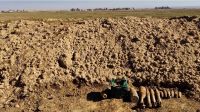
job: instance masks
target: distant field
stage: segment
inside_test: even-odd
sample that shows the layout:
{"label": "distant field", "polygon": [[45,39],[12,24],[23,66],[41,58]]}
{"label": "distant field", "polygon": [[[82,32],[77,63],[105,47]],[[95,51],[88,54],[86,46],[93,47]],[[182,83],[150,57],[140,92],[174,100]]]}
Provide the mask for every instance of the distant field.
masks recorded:
{"label": "distant field", "polygon": [[144,9],[146,10],[125,11],[104,11],[86,12],[78,12],[60,11],[44,11],[32,12],[14,13],[0,13],[0,20],[6,21],[10,20],[29,19],[34,20],[47,19],[51,18],[52,19],[62,19],[66,20],[70,18],[89,18],[108,17],[122,17],[127,16],[146,17],[150,17],[163,18],[167,18],[177,16],[185,16],[183,15],[194,16],[192,15],[200,16],[200,9],[179,9],[161,10],[150,10]]}

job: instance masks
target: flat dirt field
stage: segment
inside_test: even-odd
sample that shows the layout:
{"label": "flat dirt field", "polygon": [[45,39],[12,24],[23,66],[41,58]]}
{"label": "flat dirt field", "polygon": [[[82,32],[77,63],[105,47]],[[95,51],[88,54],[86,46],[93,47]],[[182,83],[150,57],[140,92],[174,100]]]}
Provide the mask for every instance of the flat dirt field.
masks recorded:
{"label": "flat dirt field", "polygon": [[[200,10],[197,9],[185,10],[137,10],[134,12],[40,12],[18,13],[1,13],[0,16],[0,107],[0,112],[144,112],[200,112],[200,17]],[[137,88],[141,86],[165,89],[175,88],[182,92],[182,98],[162,99],[162,107],[141,109],[136,107],[136,104],[129,102],[125,102],[121,99],[107,99],[99,101],[94,99],[91,95],[102,91],[109,85],[109,81],[113,78],[123,76],[129,80],[129,84]],[[174,17],[176,16],[185,16],[183,17]]]}

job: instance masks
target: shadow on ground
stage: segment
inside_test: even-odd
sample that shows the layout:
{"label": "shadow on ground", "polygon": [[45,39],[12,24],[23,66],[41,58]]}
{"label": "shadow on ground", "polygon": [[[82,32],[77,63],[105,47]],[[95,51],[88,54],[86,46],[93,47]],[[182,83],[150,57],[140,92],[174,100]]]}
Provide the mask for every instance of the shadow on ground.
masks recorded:
{"label": "shadow on ground", "polygon": [[87,99],[88,101],[92,101],[97,102],[102,100],[101,95],[101,93],[99,92],[91,92],[87,94]]}

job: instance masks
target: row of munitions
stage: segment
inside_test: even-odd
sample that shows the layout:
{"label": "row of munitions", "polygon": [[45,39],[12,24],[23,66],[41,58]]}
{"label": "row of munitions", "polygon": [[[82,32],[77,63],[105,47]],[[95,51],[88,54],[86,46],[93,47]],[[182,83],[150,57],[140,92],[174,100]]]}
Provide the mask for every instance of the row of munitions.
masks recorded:
{"label": "row of munitions", "polygon": [[[146,87],[142,86],[140,87],[139,88],[139,92],[138,90],[139,96],[137,93],[135,89],[133,88],[131,88],[131,91],[130,91],[132,95],[130,96],[132,96],[131,100],[134,102],[136,101],[138,102],[138,106],[141,108],[146,108],[144,107],[151,108],[161,107],[162,99],[176,98],[180,98],[182,95],[182,93],[176,89],[172,89],[164,88],[160,89],[153,87],[155,88]],[[140,101],[137,101],[138,100]]]}

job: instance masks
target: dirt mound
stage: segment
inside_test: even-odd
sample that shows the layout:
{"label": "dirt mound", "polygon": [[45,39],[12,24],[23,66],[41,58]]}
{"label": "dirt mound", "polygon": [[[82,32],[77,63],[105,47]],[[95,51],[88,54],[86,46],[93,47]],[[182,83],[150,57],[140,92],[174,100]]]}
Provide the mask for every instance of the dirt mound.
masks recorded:
{"label": "dirt mound", "polygon": [[[34,94],[38,95],[37,90],[41,90],[51,88],[57,89],[67,87],[66,90],[70,90],[72,86],[67,86],[65,85],[72,82],[79,87],[84,85],[103,84],[109,81],[112,77],[125,76],[131,80],[135,86],[143,85],[148,86],[176,87],[188,96],[200,101],[200,50],[200,35],[199,22],[198,18],[188,21],[184,18],[174,19],[162,19],[127,17],[122,18],[109,19],[77,20],[79,22],[68,23],[63,21],[59,22],[37,21],[19,20],[21,21],[2,22],[0,25],[0,94],[0,101],[1,107],[5,107],[5,104],[10,104],[10,102],[14,102],[28,98]],[[35,96],[33,99],[37,99]]]}

